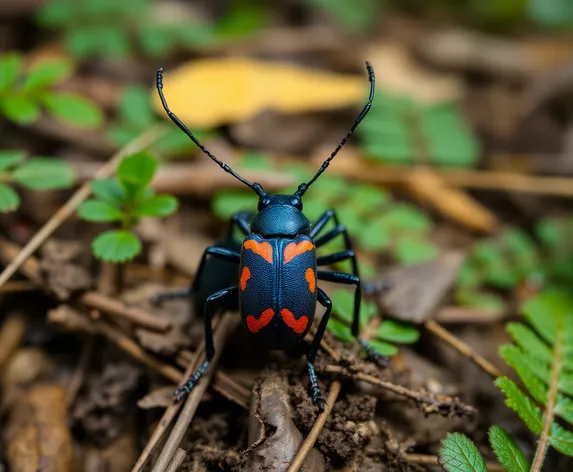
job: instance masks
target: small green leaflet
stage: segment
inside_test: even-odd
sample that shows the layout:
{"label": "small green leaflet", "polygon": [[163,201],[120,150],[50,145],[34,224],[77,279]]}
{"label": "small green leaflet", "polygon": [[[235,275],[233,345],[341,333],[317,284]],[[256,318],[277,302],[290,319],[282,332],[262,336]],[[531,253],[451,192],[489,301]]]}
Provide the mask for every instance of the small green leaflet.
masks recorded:
{"label": "small green leaflet", "polygon": [[113,205],[118,206],[122,204],[127,197],[125,191],[116,179],[102,179],[98,180],[91,181],[91,189],[93,194],[102,200]]}
{"label": "small green leaflet", "polygon": [[448,472],[487,472],[485,461],[471,440],[465,436],[459,433],[448,433],[446,437],[442,441],[442,447],[439,453],[439,464]]}
{"label": "small green leaflet", "polygon": [[496,386],[502,390],[506,396],[506,405],[515,411],[522,420],[527,425],[530,430],[536,434],[540,434],[543,427],[543,421],[542,414],[538,407],[534,404],[528,396],[523,393],[513,381],[506,377],[499,377],[495,382]]}
{"label": "small green leaflet", "polygon": [[15,210],[19,206],[20,202],[20,198],[18,194],[14,190],[3,183],[0,183],[0,212],[4,212],[4,213]]}
{"label": "small green leaflet", "polygon": [[76,94],[61,92],[48,92],[40,97],[43,103],[49,111],[51,115],[72,126],[82,128],[93,128],[97,127],[103,123],[104,119],[102,112],[94,103],[87,99]]}
{"label": "small green leaflet", "polygon": [[103,233],[96,237],[92,243],[92,248],[95,256],[107,262],[120,263],[132,259],[141,252],[141,243],[136,234],[129,230],[111,230]]}
{"label": "small green leaflet", "polygon": [[177,199],[169,195],[154,195],[143,201],[137,208],[135,212],[136,216],[156,216],[154,217],[166,216],[174,212],[177,208],[178,204]]}
{"label": "small green leaflet", "polygon": [[384,320],[379,326],[376,332],[376,338],[385,341],[408,344],[417,342],[420,336],[420,334],[416,327],[412,325],[392,320]]}
{"label": "small green leaflet", "polygon": [[4,150],[0,152],[0,172],[3,172],[23,162],[26,156],[25,152],[18,150]]}
{"label": "small green leaflet", "polygon": [[29,160],[15,170],[12,174],[12,179],[16,182],[30,189],[38,190],[68,188],[75,182],[75,171],[66,163],[56,159],[44,157],[37,157]]}
{"label": "small green leaflet", "polygon": [[119,181],[125,188],[129,187],[130,188],[140,189],[148,185],[151,181],[156,171],[158,164],[156,158],[148,152],[142,151],[124,158],[119,164],[117,172],[117,177]]}
{"label": "small green leaflet", "polygon": [[111,204],[104,201],[91,199],[84,202],[78,207],[78,215],[87,221],[96,222],[106,222],[121,221],[123,218],[123,212]]}
{"label": "small green leaflet", "polygon": [[45,60],[34,63],[28,72],[23,84],[23,90],[27,91],[31,91],[47,87],[58,83],[65,79],[72,73],[73,67],[71,61],[59,59],[55,60]]}
{"label": "small green leaflet", "polygon": [[506,470],[508,472],[528,472],[530,466],[525,456],[511,436],[504,430],[497,426],[492,426],[489,431],[489,440],[494,452],[500,463]]}
{"label": "small green leaflet", "polygon": [[0,97],[0,109],[7,118],[16,123],[23,125],[30,124],[37,120],[40,114],[40,108],[34,100],[23,95],[16,94],[12,95],[7,95],[3,97]]}

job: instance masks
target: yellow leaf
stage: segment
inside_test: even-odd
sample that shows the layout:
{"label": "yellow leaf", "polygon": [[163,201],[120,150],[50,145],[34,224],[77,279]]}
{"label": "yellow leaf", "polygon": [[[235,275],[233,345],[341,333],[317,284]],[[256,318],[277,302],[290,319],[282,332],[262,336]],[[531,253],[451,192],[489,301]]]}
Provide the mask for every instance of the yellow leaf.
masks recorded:
{"label": "yellow leaf", "polygon": [[[291,64],[263,61],[246,58],[216,58],[198,60],[184,64],[176,70],[166,72],[164,76],[164,93],[172,111],[190,127],[201,128],[210,128],[220,125],[248,119],[265,110],[271,109],[286,114],[292,114],[358,105],[365,101],[369,88],[366,70],[363,75],[345,75],[310,69]],[[158,97],[154,97],[154,108],[163,111]]]}

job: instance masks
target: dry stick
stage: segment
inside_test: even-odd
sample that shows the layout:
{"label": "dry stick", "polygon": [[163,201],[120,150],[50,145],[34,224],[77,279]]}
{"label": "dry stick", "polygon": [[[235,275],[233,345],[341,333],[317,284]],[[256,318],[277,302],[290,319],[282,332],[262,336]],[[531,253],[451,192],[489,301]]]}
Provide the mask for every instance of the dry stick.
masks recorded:
{"label": "dry stick", "polygon": [[[466,415],[472,415],[476,413],[476,409],[469,405],[462,403],[456,398],[444,395],[438,395],[423,391],[416,391],[400,385],[395,384],[361,372],[348,374],[354,379],[364,381],[406,398],[435,407],[439,407],[441,405],[450,407],[457,406],[460,412]],[[345,374],[345,368],[337,365],[330,365],[326,367],[325,371],[329,373],[341,374]]]}
{"label": "dry stick", "polygon": [[[404,458],[406,459],[408,463],[413,464],[422,465],[435,466],[439,465],[438,461],[438,457],[433,455],[419,454],[404,454]],[[501,465],[497,464],[490,463],[486,463],[486,467],[489,472],[505,472],[505,469]]]}
{"label": "dry stick", "polygon": [[40,289],[39,285],[32,281],[28,281],[22,280],[24,281],[12,281],[5,284],[0,288],[0,293],[11,293],[18,292],[39,290]]}
{"label": "dry stick", "polygon": [[556,334],[554,357],[550,382],[547,396],[548,400],[545,408],[543,428],[537,447],[530,472],[537,472],[541,471],[549,443],[550,430],[553,423],[554,411],[559,388],[559,378],[562,367],[563,343],[563,326],[557,327]]}
{"label": "dry stick", "polygon": [[[0,287],[10,279],[10,278],[20,267],[41,245],[76,209],[82,202],[88,198],[91,192],[91,187],[89,181],[78,189],[74,194],[44,225],[0,274]],[[124,157],[144,149],[165,134],[167,128],[163,125],[159,125],[150,129],[134,140],[129,143],[123,148],[111,157],[111,159],[104,165],[100,169],[95,176],[97,178],[104,178],[110,176],[115,169],[119,161]]]}
{"label": "dry stick", "polygon": [[503,375],[501,371],[495,366],[476,352],[469,346],[451,333],[442,327],[440,324],[433,320],[427,320],[425,323],[425,327],[431,332],[449,344],[457,350],[463,355],[473,361],[485,372],[495,379]]}
{"label": "dry stick", "polygon": [[21,313],[15,313],[7,316],[0,329],[0,368],[3,368],[5,364],[12,355],[18,348],[24,339],[28,324],[26,319]]}
{"label": "dry stick", "polygon": [[317,418],[311,430],[305,439],[293,461],[286,472],[297,472],[302,466],[304,461],[309,453],[312,449],[317,439],[319,434],[324,426],[328,417],[332,410],[341,389],[341,383],[338,381],[333,381],[327,396],[325,409]]}
{"label": "dry stick", "polygon": [[186,452],[182,449],[178,448],[173,458],[166,471],[167,472],[176,472],[181,464],[182,464],[186,456]]}
{"label": "dry stick", "polygon": [[159,318],[148,313],[140,309],[126,306],[120,301],[98,292],[90,291],[81,295],[79,299],[82,303],[89,307],[117,316],[125,318],[135,324],[157,331],[166,331],[170,326],[169,320],[163,318]]}
{"label": "dry stick", "polygon": [[213,375],[214,368],[223,349],[226,340],[237,325],[238,317],[226,316],[222,320],[218,329],[214,336],[215,351],[215,355],[211,361],[209,367],[200,380],[187,397],[185,404],[157,461],[151,472],[164,472],[178,447],[196,411],[202,396],[206,390]]}

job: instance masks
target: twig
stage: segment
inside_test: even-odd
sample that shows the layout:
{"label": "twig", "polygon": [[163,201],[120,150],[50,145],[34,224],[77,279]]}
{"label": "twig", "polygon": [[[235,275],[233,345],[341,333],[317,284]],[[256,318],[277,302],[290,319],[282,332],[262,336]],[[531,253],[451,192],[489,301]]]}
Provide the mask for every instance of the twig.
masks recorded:
{"label": "twig", "polygon": [[449,344],[457,350],[463,355],[476,363],[481,369],[494,378],[494,379],[503,375],[500,370],[487,360],[476,352],[469,346],[444,328],[434,320],[427,320],[425,323],[425,327],[431,332]]}
{"label": "twig", "polygon": [[213,375],[214,368],[223,349],[226,340],[233,331],[237,325],[238,318],[231,316],[224,316],[214,336],[215,351],[215,355],[211,362],[209,367],[200,380],[188,396],[180,415],[175,424],[159,457],[151,472],[164,472],[169,464],[183,437],[195,413],[203,394],[206,390]]}
{"label": "twig", "polygon": [[27,322],[25,317],[22,314],[16,313],[7,316],[4,322],[0,328],[0,368],[2,368],[6,362],[21,344],[24,339],[27,327]]}
{"label": "twig", "polygon": [[21,280],[23,281],[13,281],[5,283],[0,289],[0,293],[10,293],[39,290],[39,285],[32,281]]}
{"label": "twig", "polygon": [[166,470],[166,472],[176,472],[183,462],[186,456],[186,452],[182,449],[178,448],[174,455],[172,460]]}
{"label": "twig", "polygon": [[122,302],[116,299],[108,297],[98,292],[90,291],[81,295],[79,299],[82,303],[89,307],[117,316],[125,318],[133,323],[152,330],[159,331],[166,331],[170,326],[169,320],[157,317],[137,308],[125,306]]}
{"label": "twig", "polygon": [[412,400],[418,404],[423,405],[424,412],[428,414],[436,413],[444,415],[448,415],[452,413],[463,415],[472,415],[476,413],[476,409],[469,405],[463,403],[457,398],[444,395],[439,395],[433,394],[424,390],[415,391],[388,381],[382,380],[370,375],[360,372],[351,372],[341,366],[335,365],[328,365],[325,369],[326,372],[344,375],[354,379],[364,381],[377,386],[396,394]]}
{"label": "twig", "polygon": [[[25,246],[21,251],[0,274],[0,287],[5,283],[40,246],[76,209],[91,193],[91,187],[89,182],[81,186],[74,194],[44,225]],[[144,149],[163,135],[164,135],[167,129],[164,125],[160,125],[150,129],[134,140],[129,143],[112,157],[106,164],[102,166],[95,176],[97,178],[104,178],[110,176],[115,169],[117,164],[122,158],[126,156]]]}
{"label": "twig", "polygon": [[545,407],[543,429],[539,440],[530,471],[531,472],[537,472],[541,471],[549,443],[550,430],[553,423],[554,411],[559,390],[559,381],[562,365],[564,326],[557,326],[552,370],[548,393],[547,394],[547,404]]}
{"label": "twig", "polygon": [[325,424],[327,419],[331,412],[341,389],[341,383],[338,381],[333,381],[327,396],[325,410],[320,414],[319,414],[311,430],[301,446],[293,461],[286,472],[297,472],[302,466],[307,456],[311,450]]}

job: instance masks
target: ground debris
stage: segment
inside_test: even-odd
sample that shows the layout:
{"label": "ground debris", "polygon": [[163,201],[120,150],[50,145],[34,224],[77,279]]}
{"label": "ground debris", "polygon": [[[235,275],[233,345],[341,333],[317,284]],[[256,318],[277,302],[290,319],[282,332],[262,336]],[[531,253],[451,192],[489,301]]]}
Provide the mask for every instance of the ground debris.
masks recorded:
{"label": "ground debris", "polygon": [[108,445],[125,431],[127,426],[126,415],[132,410],[133,402],[133,394],[142,371],[127,361],[117,363],[107,363],[101,373],[94,373],[89,377],[87,391],[79,395],[74,411],[74,417],[81,425],[90,439],[96,444],[102,446]]}
{"label": "ground debris", "polygon": [[8,462],[11,470],[17,472],[70,472],[75,470],[74,461],[72,439],[67,420],[67,408],[65,392],[59,385],[43,383],[33,387],[15,403],[10,415],[10,419],[4,434]]}

